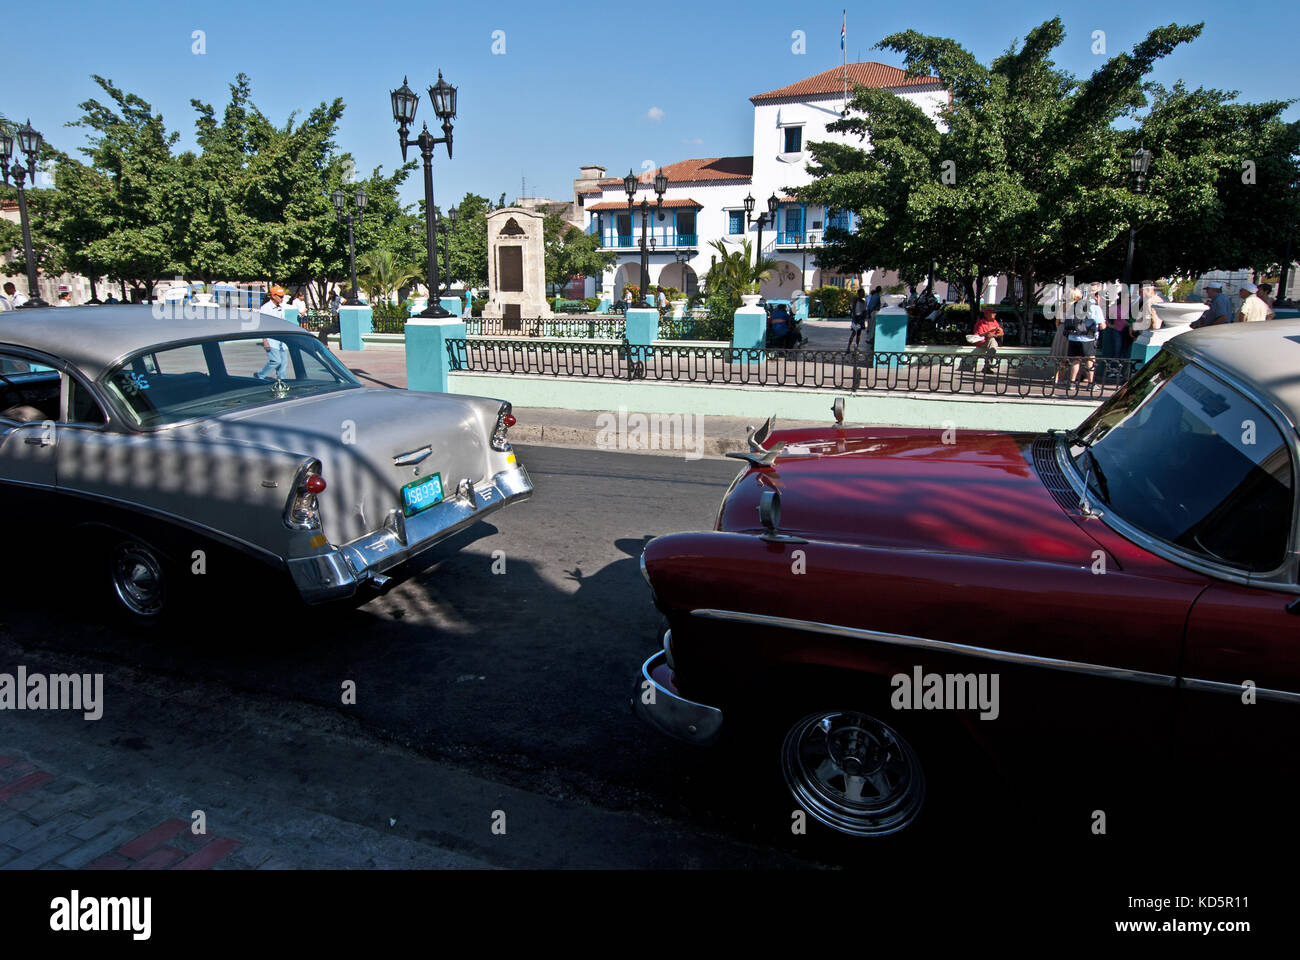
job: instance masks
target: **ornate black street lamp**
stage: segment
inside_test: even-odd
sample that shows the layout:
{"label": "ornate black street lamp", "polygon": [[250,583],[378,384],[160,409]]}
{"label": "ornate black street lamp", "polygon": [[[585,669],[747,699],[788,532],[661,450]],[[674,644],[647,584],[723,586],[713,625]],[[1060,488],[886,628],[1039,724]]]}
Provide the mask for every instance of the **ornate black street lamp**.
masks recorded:
{"label": "ornate black street lamp", "polygon": [[[439,231],[443,240],[444,269],[446,290],[449,295],[451,288],[450,255],[450,245],[449,238],[456,228],[458,216],[458,209],[454,206],[448,210],[448,217],[450,228],[446,222],[439,222]],[[435,212],[439,208],[435,207]]]}
{"label": "ornate black street lamp", "polygon": [[347,209],[347,198],[341,189],[336,189],[331,196],[340,224],[346,222],[348,233],[348,243],[351,283],[350,302],[355,305],[359,299],[354,242],[354,223],[359,223],[367,203],[367,197],[363,189],[357,188],[353,198],[355,213]]}
{"label": "ornate black street lamp", "polygon": [[10,162],[12,158],[16,139],[18,148],[27,158],[27,168],[18,163],[13,164],[12,172],[17,190],[27,272],[29,298],[22,306],[32,308],[48,306],[40,297],[36,262],[32,244],[28,210],[26,202],[24,181],[29,175],[34,185],[39,151],[43,136],[31,127],[29,119],[25,125],[17,130],[14,136],[0,132],[0,171],[3,175],[3,182],[8,186],[11,169]]}
{"label": "ornate black street lamp", "polygon": [[[1131,322],[1133,318],[1131,283],[1132,268],[1135,246],[1135,225],[1131,223],[1129,228],[1127,251],[1123,279],[1123,289],[1126,300],[1126,321]],[[1136,193],[1141,193],[1143,181],[1149,169],[1152,153],[1145,150],[1144,146],[1140,146],[1132,155],[1130,159],[1131,170],[1136,179]]]}
{"label": "ornate black street lamp", "polygon": [[409,87],[405,78],[402,86],[390,93],[394,119],[399,128],[399,141],[405,162],[408,146],[418,146],[424,160],[424,177],[426,220],[426,260],[429,295],[429,304],[418,316],[428,318],[445,318],[452,315],[440,305],[438,294],[439,287],[436,234],[436,217],[433,200],[432,157],[437,144],[445,142],[449,160],[452,156],[452,119],[457,115],[457,88],[446,83],[439,70],[437,83],[427,88],[435,113],[442,122],[443,138],[434,138],[425,125],[420,135],[411,141],[406,135],[415,118],[419,97]]}
{"label": "ornate black street lamp", "polygon": [[755,207],[755,199],[752,195],[747,195],[743,202],[746,213],[747,225],[758,224],[758,242],[755,254],[755,265],[762,257],[762,245],[761,241],[763,228],[767,224],[775,225],[779,201],[774,192],[767,201],[768,211],[761,213],[757,218],[753,218],[752,214]]}
{"label": "ornate black street lamp", "polygon": [[[649,286],[647,234],[648,215],[650,206],[648,200],[642,199],[640,206],[642,217],[642,231],[640,245],[641,296],[639,306],[644,307],[649,306],[646,295]],[[662,219],[662,210],[663,194],[667,191],[668,177],[660,170],[654,178],[653,185],[657,198],[655,205],[655,213]],[[638,187],[638,178],[630,171],[624,179],[625,191],[628,197],[628,207],[630,214],[634,209],[634,196]]]}

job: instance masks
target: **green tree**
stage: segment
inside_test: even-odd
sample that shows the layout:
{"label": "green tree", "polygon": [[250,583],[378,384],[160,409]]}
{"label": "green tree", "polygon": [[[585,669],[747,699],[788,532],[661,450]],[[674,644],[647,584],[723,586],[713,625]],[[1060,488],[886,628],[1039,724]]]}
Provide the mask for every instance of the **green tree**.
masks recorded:
{"label": "green tree", "polygon": [[413,262],[403,261],[389,249],[378,248],[370,251],[358,258],[358,282],[365,290],[372,303],[388,300],[391,295],[420,275],[419,269]]}
{"label": "green tree", "polygon": [[468,192],[459,204],[457,224],[450,235],[451,280],[460,281],[472,287],[486,286],[488,279],[488,249],[486,216],[493,208],[488,198]]}
{"label": "green tree", "polygon": [[556,214],[547,214],[543,223],[543,231],[546,283],[558,286],[565,286],[575,277],[597,276],[618,260],[618,254],[600,249],[599,236],[586,234],[575,226]]}
{"label": "green tree", "polygon": [[98,210],[103,230],[86,244],[81,254],[90,262],[101,264],[109,276],[122,278],[151,298],[153,281],[178,270],[173,227],[183,200],[179,164],[171,152],[179,134],[167,132],[162,115],[154,113],[150,104],[134,94],[126,93],[101,76],[92,76],[111,102],[107,106],[94,98],[79,105],[84,115],[71,125],[88,129],[88,147],[82,149],[100,177],[89,182],[96,192],[92,201]]}
{"label": "green tree", "polygon": [[1020,276],[1029,295],[1022,320],[1048,280],[1083,269],[1124,232],[1142,204],[1128,188],[1126,140],[1114,124],[1145,104],[1142,82],[1157,60],[1200,34],[1202,25],[1157,27],[1129,52],[1117,54],[1082,82],[1054,64],[1050,55],[1064,41],[1064,26],[1058,17],[1041,24],[986,67],[955,41],[909,31],[885,37],[877,46],[903,54],[909,75],[936,75],[952,98],[939,112],[940,131],[916,107],[885,91],[857,89],[850,105],[854,114],[827,127],[870,140],[871,152],[825,143],[811,144],[817,181],[794,192],[802,199],[855,209],[860,222],[852,238],[831,232],[822,261],[859,271],[872,266],[896,266],[912,280],[934,268],[942,276],[961,276],[977,301],[981,277],[999,272]]}

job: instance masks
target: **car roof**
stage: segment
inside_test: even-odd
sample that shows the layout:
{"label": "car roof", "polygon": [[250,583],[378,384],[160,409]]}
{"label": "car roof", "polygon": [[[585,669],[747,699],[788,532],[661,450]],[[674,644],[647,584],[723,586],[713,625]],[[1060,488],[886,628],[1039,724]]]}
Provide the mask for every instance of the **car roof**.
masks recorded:
{"label": "car roof", "polygon": [[1262,322],[1236,322],[1193,330],[1172,339],[1169,343],[1178,353],[1217,368],[1248,385],[1274,404],[1295,425],[1300,425],[1300,319],[1279,319]]}
{"label": "car roof", "polygon": [[151,305],[97,305],[73,307],[51,307],[0,311],[0,343],[27,347],[70,361],[92,380],[97,379],[110,364],[128,354],[176,342],[220,336],[244,336],[273,333],[304,333],[297,325],[250,310],[215,306],[191,307],[157,304]]}

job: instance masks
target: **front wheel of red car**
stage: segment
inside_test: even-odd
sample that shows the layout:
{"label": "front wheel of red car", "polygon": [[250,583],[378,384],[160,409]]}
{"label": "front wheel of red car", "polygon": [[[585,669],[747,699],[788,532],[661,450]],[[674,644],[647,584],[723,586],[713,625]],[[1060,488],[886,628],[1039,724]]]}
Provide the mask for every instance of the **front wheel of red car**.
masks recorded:
{"label": "front wheel of red car", "polygon": [[902,830],[914,821],[924,805],[926,790],[924,774],[916,750],[897,730],[873,716],[855,711],[819,711],[802,717],[787,728],[781,754],[781,767],[787,787],[796,802],[811,818],[840,833],[860,837],[886,836]]}

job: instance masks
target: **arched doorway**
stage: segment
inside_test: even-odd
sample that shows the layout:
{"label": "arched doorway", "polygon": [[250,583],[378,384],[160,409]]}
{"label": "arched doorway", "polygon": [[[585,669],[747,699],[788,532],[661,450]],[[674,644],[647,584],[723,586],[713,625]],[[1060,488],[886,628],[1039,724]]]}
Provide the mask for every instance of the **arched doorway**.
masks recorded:
{"label": "arched doorway", "polygon": [[762,284],[760,290],[765,299],[790,300],[794,294],[802,288],[802,277],[800,265],[784,260],[779,260],[771,270],[769,276]]}
{"label": "arched doorway", "polygon": [[688,297],[698,292],[698,278],[695,271],[689,264],[674,262],[666,266],[661,273],[659,283],[664,286],[671,286],[681,291]]}
{"label": "arched doorway", "polygon": [[632,284],[643,290],[644,286],[639,262],[630,261],[620,265],[615,273],[612,295],[617,299],[623,299],[625,286]]}

